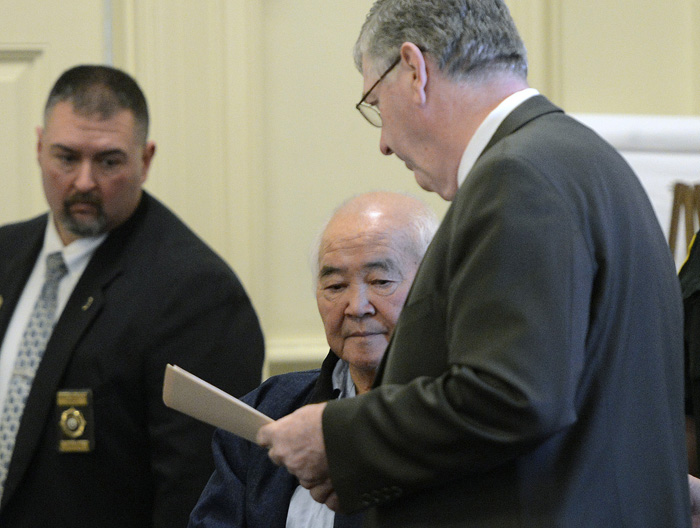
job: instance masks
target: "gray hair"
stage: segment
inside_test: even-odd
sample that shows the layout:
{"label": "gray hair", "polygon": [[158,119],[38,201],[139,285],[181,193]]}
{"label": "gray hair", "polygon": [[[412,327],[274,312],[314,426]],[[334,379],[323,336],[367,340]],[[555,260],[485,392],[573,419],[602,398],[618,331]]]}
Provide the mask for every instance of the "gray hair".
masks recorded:
{"label": "gray hair", "polygon": [[527,75],[527,57],[526,50],[507,7],[502,0],[377,0],[369,11],[354,49],[354,58],[357,68],[362,72],[362,58],[366,55],[373,61],[376,68],[386,68],[398,56],[400,47],[405,42],[410,42],[437,61],[438,67],[448,78],[455,80],[480,80],[493,73],[510,73],[525,79]]}
{"label": "gray hair", "polygon": [[[433,209],[420,199],[408,193],[377,191],[382,194],[409,198],[415,202],[415,206],[411,211],[406,228],[406,233],[409,238],[409,245],[408,249],[419,263],[421,261],[439,226],[440,222]],[[319,258],[322,239],[328,225],[335,215],[357,199],[373,194],[378,192],[371,192],[354,195],[335,208],[324,223],[322,228],[315,236],[311,247],[309,264],[313,274],[315,288],[319,272]]]}

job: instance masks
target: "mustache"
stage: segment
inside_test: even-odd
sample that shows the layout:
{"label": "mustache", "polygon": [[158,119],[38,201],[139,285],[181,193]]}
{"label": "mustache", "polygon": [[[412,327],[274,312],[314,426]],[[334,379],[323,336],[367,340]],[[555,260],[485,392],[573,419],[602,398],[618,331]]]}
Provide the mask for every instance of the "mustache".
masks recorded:
{"label": "mustache", "polygon": [[352,336],[366,335],[377,334],[388,334],[388,329],[381,325],[375,325],[348,325],[343,327],[341,331],[341,337],[346,338]]}
{"label": "mustache", "polygon": [[99,197],[91,193],[77,193],[65,199],[64,204],[65,207],[68,208],[73,205],[78,204],[86,204],[101,207],[102,202]]}

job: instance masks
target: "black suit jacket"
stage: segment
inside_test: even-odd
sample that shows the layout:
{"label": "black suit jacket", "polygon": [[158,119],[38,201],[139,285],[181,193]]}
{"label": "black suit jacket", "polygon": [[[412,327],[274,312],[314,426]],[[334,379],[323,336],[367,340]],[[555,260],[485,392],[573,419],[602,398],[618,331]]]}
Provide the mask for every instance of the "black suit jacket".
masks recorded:
{"label": "black suit jacket", "polygon": [[[3,528],[38,527],[185,527],[189,513],[213,469],[210,450],[212,428],[165,407],[161,399],[165,364],[175,363],[231,393],[241,396],[259,384],[263,355],[263,340],[257,317],[244,290],[233,271],[162,204],[145,193],[133,217],[111,232],[94,254],[58,320],[38,370],[22,418],[0,508],[0,524]],[[4,336],[13,311],[41,247],[47,220],[45,215],[29,221],[0,228],[0,336]],[[95,449],[86,453],[58,453],[57,391],[91,389]]]}
{"label": "black suit jacket", "polygon": [[370,507],[371,526],[402,527],[682,527],[690,525],[683,418],[682,312],[678,282],[671,255],[648,199],[637,178],[617,152],[595,134],[538,95],[522,104],[504,121],[458,191],[418,271],[373,391],[351,400],[330,402],[322,418],[332,480],[342,504],[348,511]]}

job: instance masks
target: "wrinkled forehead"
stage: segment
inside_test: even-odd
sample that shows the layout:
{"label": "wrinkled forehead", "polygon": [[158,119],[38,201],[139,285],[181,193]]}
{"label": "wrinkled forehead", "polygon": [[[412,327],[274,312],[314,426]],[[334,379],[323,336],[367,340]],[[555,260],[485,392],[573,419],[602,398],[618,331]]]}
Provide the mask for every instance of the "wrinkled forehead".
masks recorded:
{"label": "wrinkled forehead", "polygon": [[357,234],[338,237],[324,237],[321,246],[319,256],[319,279],[332,274],[361,274],[373,271],[397,272],[403,274],[409,260],[406,254],[406,245],[399,232],[384,233],[370,232],[363,232]]}

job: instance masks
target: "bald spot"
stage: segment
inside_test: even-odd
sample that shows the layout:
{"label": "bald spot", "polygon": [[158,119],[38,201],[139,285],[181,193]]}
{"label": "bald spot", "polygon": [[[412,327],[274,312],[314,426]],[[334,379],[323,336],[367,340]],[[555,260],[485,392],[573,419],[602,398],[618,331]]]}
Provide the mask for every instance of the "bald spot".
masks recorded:
{"label": "bald spot", "polygon": [[[363,246],[369,243],[391,246],[398,251],[408,260],[407,264],[417,266],[422,257],[417,247],[417,235],[413,226],[413,218],[418,210],[425,210],[426,206],[420,201],[412,197],[397,193],[385,192],[374,192],[357,196],[340,207],[332,217],[322,235],[319,251],[319,266],[325,253],[339,247]],[[319,279],[330,270],[319,269]]]}

